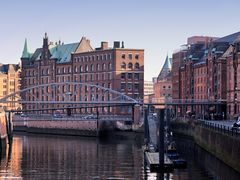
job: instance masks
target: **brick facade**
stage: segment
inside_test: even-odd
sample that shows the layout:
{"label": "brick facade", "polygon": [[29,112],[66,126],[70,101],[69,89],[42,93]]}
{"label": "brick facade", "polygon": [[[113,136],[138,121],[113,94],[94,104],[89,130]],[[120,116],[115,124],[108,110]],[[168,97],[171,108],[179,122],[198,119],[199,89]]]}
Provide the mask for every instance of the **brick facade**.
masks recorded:
{"label": "brick facade", "polygon": [[239,87],[239,81],[240,77],[238,63],[239,65],[239,38],[240,32],[239,32],[220,38],[205,37],[205,42],[203,37],[195,36],[188,39],[189,44],[186,46],[187,48],[178,51],[173,54],[173,65],[172,69],[173,79],[173,99],[180,99],[187,100],[192,99],[196,101],[205,101],[217,103],[219,104],[202,107],[202,106],[189,107],[181,108],[178,112],[183,111],[180,113],[185,114],[188,110],[193,111],[200,115],[204,112],[209,116],[211,115],[217,117],[221,116],[225,118],[232,118],[240,113],[240,108],[239,104],[240,94],[238,91]]}
{"label": "brick facade", "polygon": [[[48,41],[47,35],[44,36],[42,48],[38,48],[33,54],[28,53],[26,47],[21,58],[22,64],[22,89],[24,89],[34,85],[38,85],[59,82],[78,82],[98,85],[103,87],[112,89],[125,94],[136,99],[143,99],[144,60],[144,50],[140,49],[130,49],[124,48],[124,43],[120,48],[120,42],[114,42],[114,48],[109,48],[107,42],[102,42],[100,48],[93,49],[90,44],[89,40],[83,37],[79,43],[65,44],[57,43],[54,45]],[[94,91],[93,93],[90,88],[85,87],[85,89],[81,89],[80,93],[73,97],[74,100],[87,97],[86,102],[93,98],[97,100],[100,92]],[[45,89],[37,95],[43,100],[48,100],[48,98],[45,94],[49,89]],[[112,112],[112,108],[102,108],[99,113],[108,113]],[[24,108],[32,109],[36,108],[34,104],[25,104]],[[96,111],[90,108],[80,110],[84,113]],[[60,91],[65,92],[69,88],[75,88],[73,87],[67,87],[67,83]],[[103,97],[103,100],[110,100],[114,97]],[[128,110],[124,108],[120,111],[125,114]],[[52,105],[42,105],[42,108],[48,108]],[[27,99],[31,98],[24,94],[22,94]],[[57,100],[63,100],[62,97],[57,97]],[[34,99],[30,99],[30,100],[34,101]]]}

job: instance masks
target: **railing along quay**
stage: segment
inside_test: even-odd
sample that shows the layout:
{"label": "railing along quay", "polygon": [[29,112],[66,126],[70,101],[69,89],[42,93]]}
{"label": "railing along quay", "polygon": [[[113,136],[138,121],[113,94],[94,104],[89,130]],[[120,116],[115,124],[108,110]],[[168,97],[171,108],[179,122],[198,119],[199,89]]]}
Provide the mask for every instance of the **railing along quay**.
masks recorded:
{"label": "railing along quay", "polygon": [[237,128],[232,128],[228,126],[212,122],[204,121],[206,120],[198,120],[199,124],[203,127],[205,127],[216,131],[220,133],[225,134],[236,137],[240,137],[240,130]]}

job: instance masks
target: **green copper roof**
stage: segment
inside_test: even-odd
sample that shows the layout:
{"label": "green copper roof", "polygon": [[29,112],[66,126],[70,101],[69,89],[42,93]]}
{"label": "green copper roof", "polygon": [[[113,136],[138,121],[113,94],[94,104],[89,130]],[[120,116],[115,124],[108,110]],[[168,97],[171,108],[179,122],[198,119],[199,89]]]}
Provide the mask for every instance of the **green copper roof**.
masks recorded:
{"label": "green copper roof", "polygon": [[22,57],[20,58],[29,58],[30,57],[30,53],[28,51],[27,43],[27,39],[25,39],[24,48],[22,53]]}
{"label": "green copper roof", "polygon": [[60,63],[69,62],[71,59],[71,53],[76,51],[77,46],[78,48],[79,43],[70,43],[72,44],[57,45],[50,48],[49,48],[51,55],[51,59],[58,59],[56,60]]}

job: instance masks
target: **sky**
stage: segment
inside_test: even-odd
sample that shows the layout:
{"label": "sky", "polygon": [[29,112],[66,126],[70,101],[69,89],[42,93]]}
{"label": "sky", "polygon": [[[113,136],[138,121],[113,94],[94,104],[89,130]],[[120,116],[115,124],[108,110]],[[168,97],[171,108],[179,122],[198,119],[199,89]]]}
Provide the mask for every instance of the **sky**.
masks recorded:
{"label": "sky", "polygon": [[171,57],[173,52],[186,42],[188,37],[196,35],[222,37],[240,31],[240,21],[239,17],[240,9],[240,0],[120,0],[39,0],[9,0],[0,2],[0,63],[19,63],[24,44],[25,38],[27,38],[29,50],[33,52],[37,48],[42,46],[42,39],[46,31],[49,39],[54,42],[60,40],[67,44],[68,43],[79,42],[82,36],[89,38],[93,47],[99,47],[101,41],[108,41],[111,47],[114,41],[123,41],[126,48],[145,49],[144,65],[145,71],[145,80],[150,80],[158,75],[163,65],[166,56]]}

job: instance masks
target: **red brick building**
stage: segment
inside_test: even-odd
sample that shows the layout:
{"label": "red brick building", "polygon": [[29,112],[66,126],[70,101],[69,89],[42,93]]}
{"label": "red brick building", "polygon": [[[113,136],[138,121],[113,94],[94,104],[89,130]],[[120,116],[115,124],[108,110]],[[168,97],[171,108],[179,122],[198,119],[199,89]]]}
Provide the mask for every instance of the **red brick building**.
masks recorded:
{"label": "red brick building", "polygon": [[[36,49],[34,53],[30,53],[29,54],[26,41],[21,59],[22,63],[22,90],[31,86],[57,82],[78,82],[98,85],[103,87],[112,89],[125,94],[136,99],[143,99],[144,62],[144,49],[130,49],[124,47],[124,42],[120,47],[120,42],[114,42],[114,46],[110,48],[107,42],[101,42],[101,47],[95,49],[90,45],[90,41],[84,37],[82,38],[80,42],[68,44],[64,44],[60,42],[54,44],[49,41],[46,33],[43,42],[43,47]],[[79,99],[84,99],[88,101],[91,99],[99,100],[99,92],[93,91],[86,86],[85,89],[81,89],[81,92],[73,97],[74,100]],[[46,93],[49,89],[45,89],[38,95],[43,100],[48,100]],[[108,113],[113,110],[109,108],[102,108],[99,113]],[[32,109],[36,108],[34,104],[25,104],[24,108]],[[60,90],[64,93],[68,88],[66,83]],[[84,113],[94,111],[90,108],[80,110]],[[131,111],[123,108],[120,112],[125,113]],[[104,100],[108,100],[112,97],[100,97]],[[51,105],[42,105],[42,108],[47,108]],[[57,100],[61,100],[62,97],[58,95]],[[27,99],[31,97],[24,97]]]}
{"label": "red brick building", "polygon": [[[172,99],[172,59],[167,56],[165,60],[164,64],[157,78],[156,82],[154,82],[154,97],[152,98],[152,102],[155,103],[163,103],[167,101],[171,101]],[[163,106],[154,106],[157,108],[163,108]]]}
{"label": "red brick building", "polygon": [[240,110],[239,104],[240,94],[238,93],[240,74],[238,69],[239,57],[239,40],[240,32],[239,32],[220,38],[203,37],[195,36],[188,39],[188,44],[185,49],[179,51],[173,54],[173,65],[172,69],[173,77],[173,99],[182,99],[198,101],[207,101],[217,103],[219,105],[205,106],[184,107],[185,109],[180,108],[179,113],[182,109],[182,114],[186,113],[188,110],[196,112],[196,114],[202,115],[203,112],[209,115],[215,116],[218,118],[219,116],[231,118],[232,117],[239,114]]}

